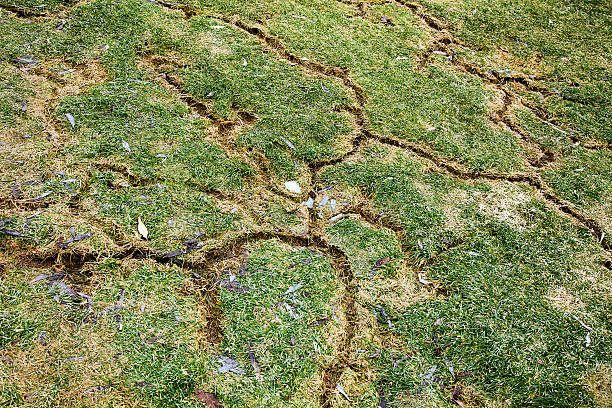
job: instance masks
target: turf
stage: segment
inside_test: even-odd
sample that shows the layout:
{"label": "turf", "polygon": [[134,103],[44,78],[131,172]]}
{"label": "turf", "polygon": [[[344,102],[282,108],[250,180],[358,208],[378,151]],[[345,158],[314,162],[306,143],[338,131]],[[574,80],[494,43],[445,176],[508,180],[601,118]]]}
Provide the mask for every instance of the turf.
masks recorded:
{"label": "turf", "polygon": [[0,0],[0,406],[143,407],[607,407],[612,405],[612,279],[612,174],[610,96],[610,5],[602,1],[568,1],[318,0],[189,0],[181,3],[137,0],[90,0],[68,1]]}

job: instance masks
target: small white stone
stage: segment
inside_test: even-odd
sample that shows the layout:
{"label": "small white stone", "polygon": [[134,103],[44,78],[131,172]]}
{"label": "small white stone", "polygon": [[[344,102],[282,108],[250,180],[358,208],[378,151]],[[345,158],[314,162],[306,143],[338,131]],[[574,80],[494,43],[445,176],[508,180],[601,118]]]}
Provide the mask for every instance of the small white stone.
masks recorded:
{"label": "small white stone", "polygon": [[299,185],[296,181],[288,181],[284,183],[285,187],[289,192],[298,194],[301,193],[301,189]]}

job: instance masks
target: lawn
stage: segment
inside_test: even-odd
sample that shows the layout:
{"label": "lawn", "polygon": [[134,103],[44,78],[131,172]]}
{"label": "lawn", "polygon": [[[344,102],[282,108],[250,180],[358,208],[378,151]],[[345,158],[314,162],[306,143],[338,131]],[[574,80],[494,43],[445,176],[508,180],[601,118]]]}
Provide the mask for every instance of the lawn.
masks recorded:
{"label": "lawn", "polygon": [[612,6],[602,0],[369,0],[184,0],[0,0],[0,407],[373,407],[612,407]]}

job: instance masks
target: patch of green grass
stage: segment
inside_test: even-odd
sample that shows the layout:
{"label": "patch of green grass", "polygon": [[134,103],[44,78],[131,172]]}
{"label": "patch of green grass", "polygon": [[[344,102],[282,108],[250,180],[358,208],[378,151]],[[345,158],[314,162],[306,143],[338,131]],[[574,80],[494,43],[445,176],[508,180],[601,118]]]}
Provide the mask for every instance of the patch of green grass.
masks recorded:
{"label": "patch of green grass", "polygon": [[250,167],[236,159],[229,159],[218,146],[204,139],[207,123],[204,119],[195,117],[184,103],[168,94],[165,90],[150,82],[127,80],[102,84],[86,94],[64,99],[58,111],[58,118],[63,121],[68,131],[70,126],[65,114],[71,114],[75,120],[75,130],[79,136],[79,143],[73,147],[75,155],[90,159],[105,158],[115,164],[124,163],[134,175],[144,178],[159,179],[171,182],[183,182],[188,181],[202,189],[233,190],[242,187],[243,179],[251,174]]}
{"label": "patch of green grass", "polygon": [[40,323],[39,319],[19,313],[15,313],[15,308],[22,302],[25,291],[23,286],[13,285],[8,285],[4,283],[0,286],[0,305],[2,306],[0,314],[0,349],[3,349],[10,345],[14,345],[18,344],[23,345],[28,344],[31,338],[36,334],[37,328]]}
{"label": "patch of green grass", "polygon": [[521,157],[522,149],[516,137],[507,131],[501,131],[494,128],[487,117],[492,99],[492,95],[485,91],[481,82],[470,77],[452,73],[435,66],[427,66],[423,72],[415,72],[413,67],[407,64],[399,64],[395,63],[378,76],[370,79],[368,88],[377,95],[367,107],[373,125],[380,133],[414,141],[421,141],[431,144],[445,156],[455,159],[476,171],[495,169],[505,171],[518,170],[523,166]]}
{"label": "patch of green grass", "polygon": [[90,59],[96,59],[101,57],[109,69],[109,74],[114,78],[133,78],[133,72],[136,66],[136,54],[144,49],[147,39],[151,37],[156,30],[156,19],[159,23],[173,25],[177,18],[168,18],[168,13],[152,3],[135,0],[126,0],[119,2],[114,2],[110,0],[97,0],[80,5],[71,14],[71,19],[67,21],[51,47],[52,52],[69,58],[78,63],[82,63]]}
{"label": "patch of green grass", "polygon": [[343,163],[325,171],[322,178],[329,183],[340,183],[344,186],[351,186],[360,189],[367,197],[371,197],[375,210],[392,223],[400,223],[406,233],[404,245],[419,259],[427,259],[439,250],[457,238],[452,231],[445,231],[445,215],[440,205],[443,197],[456,186],[456,182],[443,176],[424,172],[421,164],[402,154],[392,155],[385,161],[375,158],[353,163]]}
{"label": "patch of green grass", "polygon": [[184,249],[184,242],[195,239],[200,241],[217,237],[224,232],[234,228],[239,221],[240,215],[222,211],[218,208],[216,199],[204,193],[189,190],[179,186],[158,184],[147,187],[123,187],[119,185],[113,185],[112,176],[107,174],[105,179],[99,178],[114,186],[112,189],[101,183],[96,185],[91,195],[101,216],[107,220],[115,222],[122,227],[127,235],[134,235],[140,218],[147,228],[152,246],[158,250],[169,251]]}
{"label": "patch of green grass", "polygon": [[114,345],[122,370],[123,382],[158,407],[181,407],[198,405],[193,398],[193,390],[201,384],[205,357],[198,345],[197,334],[201,326],[196,298],[184,295],[184,287],[187,277],[176,268],[155,268],[143,267],[135,271],[127,278],[110,282],[98,292],[99,299],[111,303],[123,295],[125,306],[121,311],[107,313],[106,318],[114,328]]}
{"label": "patch of green grass", "polygon": [[41,51],[43,45],[42,38],[53,37],[52,28],[52,23],[45,21],[30,21],[25,23],[12,13],[4,10],[0,6],[0,56],[4,59],[10,61],[15,58],[32,57],[39,59],[44,55]]}
{"label": "patch of green grass", "polygon": [[[535,202],[524,205],[523,211],[530,224],[527,230],[517,230],[504,223],[474,213],[473,224],[475,228],[466,243],[443,254],[427,269],[427,277],[439,280],[451,293],[448,297],[417,303],[402,312],[391,313],[393,325],[391,331],[405,340],[407,347],[417,354],[398,368],[382,356],[379,364],[389,395],[396,397],[407,389],[414,393],[423,387],[437,389],[437,383],[450,384],[455,380],[448,367],[453,367],[454,373],[463,373],[460,383],[471,388],[474,397],[497,401],[505,400],[542,406],[591,406],[593,402],[583,380],[598,364],[609,364],[610,334],[605,310],[609,307],[604,288],[595,289],[575,278],[582,269],[594,279],[602,279],[606,271],[589,257],[594,244],[587,231],[572,232],[552,213]],[[560,286],[580,300],[578,309],[563,309],[564,299],[559,299],[550,292]],[[423,372],[437,366],[434,376],[427,381],[414,374]],[[591,327],[592,331],[585,329],[576,318]]]}
{"label": "patch of green grass", "polygon": [[[328,339],[334,327],[331,306],[337,286],[333,270],[325,257],[312,253],[305,249],[293,250],[272,241],[266,241],[249,253],[244,276],[236,270],[227,271],[230,275],[224,273],[221,291],[221,302],[224,324],[224,341],[219,351],[222,355],[233,358],[246,373],[242,375],[231,373],[217,374],[216,388],[227,406],[273,406],[284,407],[313,406],[318,397],[311,387],[325,360],[334,350]],[[260,376],[256,374],[249,360],[250,349],[260,368]],[[244,292],[223,287],[230,279],[234,279],[232,287],[242,288]]]}
{"label": "patch of green grass", "polygon": [[356,275],[361,278],[366,278],[369,274],[380,273],[384,274],[389,266],[385,266],[388,262],[377,266],[377,262],[389,257],[393,260],[397,260],[402,258],[401,246],[393,232],[388,230],[377,229],[354,219],[343,219],[329,227],[327,231],[330,237],[330,242],[339,247],[346,253]]}

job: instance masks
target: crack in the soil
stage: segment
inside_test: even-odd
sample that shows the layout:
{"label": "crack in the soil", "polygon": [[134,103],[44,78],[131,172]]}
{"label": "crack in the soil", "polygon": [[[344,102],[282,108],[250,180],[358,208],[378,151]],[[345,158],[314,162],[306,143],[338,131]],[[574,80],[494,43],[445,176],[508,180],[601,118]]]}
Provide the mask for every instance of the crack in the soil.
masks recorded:
{"label": "crack in the soil", "polygon": [[551,189],[539,175],[527,173],[511,173],[475,172],[468,170],[457,164],[439,157],[436,153],[421,146],[410,142],[397,140],[392,138],[379,136],[377,140],[382,143],[413,152],[417,155],[430,161],[439,168],[443,169],[446,173],[464,180],[480,180],[503,181],[515,183],[525,183],[533,187],[541,196],[545,201],[575,222],[585,227],[591,231],[603,248],[608,251],[612,248],[609,238],[605,236],[603,228],[593,219],[588,217],[576,206],[568,201],[557,196],[555,192]]}
{"label": "crack in the soil", "polygon": [[516,100],[516,96],[502,88],[503,96],[503,106],[497,111],[492,113],[491,118],[490,118],[493,123],[505,125],[505,128],[514,133],[523,144],[527,153],[531,150],[539,152],[539,157],[528,157],[527,159],[530,165],[536,168],[542,168],[556,160],[555,152],[547,148],[541,146],[533,141],[529,136],[514,120],[509,109],[520,102]]}
{"label": "crack in the soil", "polygon": [[[418,156],[428,160],[438,167],[459,178],[474,180],[481,179],[497,181],[520,182],[526,183],[534,187],[549,204],[560,211],[574,221],[590,230],[605,250],[610,250],[612,246],[602,227],[593,219],[588,217],[577,207],[571,203],[557,196],[538,174],[509,174],[482,172],[475,172],[465,169],[457,163],[441,157],[428,148],[415,143],[402,141],[389,137],[379,135],[370,130],[365,111],[365,105],[367,97],[363,88],[350,77],[348,70],[336,67],[327,66],[323,64],[300,58],[286,49],[281,40],[272,36],[260,28],[251,26],[237,18],[219,17],[223,21],[233,25],[257,37],[265,47],[283,59],[295,63],[309,71],[321,74],[340,81],[354,98],[356,105],[347,111],[354,115],[354,119],[358,129],[357,133],[369,139],[377,140],[382,143],[409,150]],[[315,165],[311,168],[318,170],[324,165]],[[342,161],[341,157],[339,160],[333,159],[332,164]],[[314,171],[312,179],[314,183],[317,171]],[[548,157],[550,153],[544,151],[544,157]],[[488,76],[477,69],[478,73]],[[350,156],[350,151],[343,158]]]}
{"label": "crack in the soil", "polygon": [[85,3],[89,2],[91,0],[70,0],[72,1],[67,1],[55,11],[39,11],[13,5],[5,4],[0,4],[0,9],[3,9],[13,14],[20,19],[47,18],[61,17],[65,16],[78,7]]}
{"label": "crack in the soil", "polygon": [[58,249],[52,252],[41,254],[17,254],[14,258],[20,264],[30,268],[47,269],[64,271],[68,274],[79,274],[82,269],[101,258],[118,260],[133,259],[139,260],[148,259],[160,264],[170,264],[192,272],[192,278],[203,298],[214,301],[205,305],[208,312],[206,336],[212,344],[216,344],[223,339],[220,307],[214,299],[218,299],[218,287],[219,273],[210,267],[226,258],[237,249],[243,249],[246,244],[256,244],[261,241],[276,240],[293,247],[310,248],[331,258],[330,263],[345,288],[342,301],[349,328],[343,332],[339,353],[323,376],[324,381],[328,383],[330,390],[334,388],[340,374],[338,369],[348,357],[350,343],[352,339],[357,321],[355,303],[356,286],[348,258],[341,249],[327,242],[325,238],[319,235],[308,236],[268,230],[244,233],[230,240],[222,241],[214,246],[198,252],[199,260],[179,259],[159,252],[143,244],[139,246],[126,245],[119,251],[113,254],[101,253],[94,251],[69,251]]}
{"label": "crack in the soil", "polygon": [[254,126],[258,119],[256,115],[240,108],[237,104],[233,103],[230,108],[238,120],[225,119],[214,113],[211,106],[191,94],[186,88],[180,79],[172,71],[179,68],[178,64],[162,56],[144,54],[143,61],[151,72],[156,74],[158,79],[173,93],[181,99],[199,115],[210,120],[214,132],[213,137],[230,157],[232,153],[240,153],[243,158],[251,158],[250,163],[255,168],[258,179],[270,189],[275,194],[294,203],[298,203],[296,197],[278,188],[272,181],[270,164],[266,156],[255,148],[241,148],[234,143],[227,143],[230,135],[239,135],[245,128]]}
{"label": "crack in the soil", "polygon": [[396,26],[393,22],[390,17],[382,15],[378,13],[371,11],[371,4],[367,2],[363,1],[339,0],[334,0],[340,3],[353,7],[357,13],[349,17],[354,18],[358,17],[376,24],[380,24],[388,26]]}
{"label": "crack in the soil", "polygon": [[[588,141],[577,135],[574,131],[563,129],[563,125],[555,123],[556,119],[546,109],[527,100],[514,91],[505,86],[509,84],[518,84],[528,91],[539,94],[543,97],[561,96],[538,84],[523,74],[516,74],[506,76],[496,71],[483,71],[478,65],[469,62],[456,52],[452,47],[468,48],[463,42],[455,38],[447,30],[437,30],[437,37],[423,55],[418,60],[417,67],[422,69],[436,51],[447,55],[452,66],[467,74],[477,77],[491,85],[504,94],[504,98],[510,98],[508,106],[523,106],[532,112],[539,121],[552,127],[565,136],[574,144],[580,144],[583,148],[592,150],[611,149],[612,145],[601,141]],[[503,123],[523,141],[532,146],[537,146],[539,150],[543,152],[544,156],[535,162],[535,167],[542,167],[542,158],[544,165],[554,160],[549,154],[550,150],[541,147],[530,139],[526,133],[519,127],[509,115],[491,118],[494,123]]]}
{"label": "crack in the soil", "polygon": [[35,17],[43,17],[47,15],[47,13],[37,11],[29,10],[20,7],[7,4],[0,4],[0,8],[5,10],[16,15],[17,17],[25,19]]}

